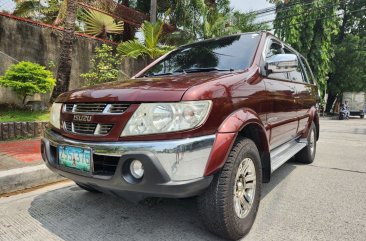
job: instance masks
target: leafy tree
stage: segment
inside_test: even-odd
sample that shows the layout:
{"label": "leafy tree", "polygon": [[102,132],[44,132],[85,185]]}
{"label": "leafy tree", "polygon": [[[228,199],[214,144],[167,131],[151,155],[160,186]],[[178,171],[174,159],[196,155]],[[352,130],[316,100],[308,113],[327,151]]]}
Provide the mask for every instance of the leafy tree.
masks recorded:
{"label": "leafy tree", "polygon": [[[339,8],[344,13],[339,23],[339,33],[334,40],[335,57],[333,59],[332,70],[329,75],[329,78],[327,82],[328,86],[328,97],[326,109],[326,112],[330,113],[333,103],[340,94],[345,91],[365,91],[363,74],[363,60],[358,57],[363,55],[365,49],[366,25],[365,11],[366,9],[366,1],[354,0],[348,0],[346,1],[342,1]],[[343,62],[346,58],[349,62]],[[352,75],[358,72],[358,76]],[[343,75],[347,72],[347,76]],[[351,76],[355,78],[348,78]]]}
{"label": "leafy tree", "polygon": [[141,56],[147,56],[151,59],[155,59],[161,56],[170,51],[174,48],[173,46],[159,45],[159,40],[161,36],[163,28],[163,22],[159,21],[155,23],[152,23],[145,21],[141,29],[144,36],[145,41],[143,43],[136,39],[124,42],[118,45],[117,50],[121,55],[126,57],[137,58]]}
{"label": "leafy tree", "polygon": [[23,104],[25,104],[26,96],[31,96],[37,93],[46,93],[51,91],[56,82],[51,71],[45,69],[45,67],[35,63],[23,61],[13,65],[5,72],[4,76],[0,76],[0,85],[6,87],[10,88],[23,98]]}
{"label": "leafy tree", "polygon": [[366,91],[366,37],[362,37],[355,35],[347,35],[342,43],[338,44],[335,52],[335,56],[333,62],[332,81],[330,82],[328,87],[332,93],[336,93],[339,94],[345,91]]}
{"label": "leafy tree", "polygon": [[95,49],[95,55],[91,61],[91,65],[92,67],[90,72],[81,75],[82,78],[86,80],[88,85],[93,85],[106,82],[113,81],[117,81],[120,70],[120,66],[122,59],[119,53],[114,53],[113,47],[106,44],[103,44]]}
{"label": "leafy tree", "polygon": [[100,37],[107,38],[107,34],[118,34],[122,33],[123,29],[123,23],[121,22],[116,22],[112,17],[97,11],[93,10],[85,10],[83,19],[85,23],[85,33],[95,36]]}
{"label": "leafy tree", "polygon": [[331,60],[334,55],[334,50],[332,45],[332,41],[337,34],[339,21],[337,14],[339,0],[295,0],[291,1],[276,1],[276,8],[277,14],[274,22],[275,34],[277,35],[291,45],[307,58],[312,69],[316,77],[319,86],[323,94],[325,89],[327,76],[330,69]]}

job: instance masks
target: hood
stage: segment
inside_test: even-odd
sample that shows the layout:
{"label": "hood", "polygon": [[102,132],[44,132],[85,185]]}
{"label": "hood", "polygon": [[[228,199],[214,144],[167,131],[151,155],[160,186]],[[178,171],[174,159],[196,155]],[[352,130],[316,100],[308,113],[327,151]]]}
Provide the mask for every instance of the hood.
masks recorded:
{"label": "hood", "polygon": [[222,72],[206,72],[202,73],[197,73],[183,74],[171,76],[165,76],[150,78],[141,78],[105,83],[100,85],[74,90],[63,94],[58,97],[56,101],[65,103],[70,102],[173,102],[180,101],[185,93],[190,87],[232,75],[234,73]]}

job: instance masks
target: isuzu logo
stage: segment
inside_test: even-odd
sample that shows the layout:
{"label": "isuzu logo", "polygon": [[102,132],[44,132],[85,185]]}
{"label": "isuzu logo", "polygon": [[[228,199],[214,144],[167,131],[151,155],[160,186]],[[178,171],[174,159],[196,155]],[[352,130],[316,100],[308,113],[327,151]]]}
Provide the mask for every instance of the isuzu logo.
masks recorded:
{"label": "isuzu logo", "polygon": [[92,116],[90,115],[74,115],[73,120],[74,121],[89,122],[91,122],[92,118]]}

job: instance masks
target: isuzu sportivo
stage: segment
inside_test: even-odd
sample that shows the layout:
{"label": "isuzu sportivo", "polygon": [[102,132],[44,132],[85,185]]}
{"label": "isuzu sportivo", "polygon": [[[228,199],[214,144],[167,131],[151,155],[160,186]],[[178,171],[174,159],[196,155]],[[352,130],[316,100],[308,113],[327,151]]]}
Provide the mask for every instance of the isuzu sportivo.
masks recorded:
{"label": "isuzu sportivo", "polygon": [[182,198],[196,196],[203,221],[209,230],[225,238],[237,239],[248,233],[255,219],[261,197],[261,183],[270,181],[271,173],[293,156],[299,161],[305,163],[313,162],[316,150],[316,142],[319,137],[319,120],[316,109],[318,94],[313,75],[306,60],[292,48],[266,32],[242,34],[198,42],[180,47],[154,62],[128,81],[113,82],[72,91],[60,95],[52,106],[50,128],[46,130],[42,142],[42,155],[48,167],[53,171],[76,182],[82,189],[108,193],[136,201],[149,197]]}

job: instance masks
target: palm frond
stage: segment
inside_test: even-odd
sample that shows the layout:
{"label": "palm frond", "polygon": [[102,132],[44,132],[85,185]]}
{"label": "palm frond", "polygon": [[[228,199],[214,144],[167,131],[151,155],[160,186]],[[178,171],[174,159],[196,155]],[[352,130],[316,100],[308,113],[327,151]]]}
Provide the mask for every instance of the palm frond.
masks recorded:
{"label": "palm frond", "polygon": [[63,0],[63,1],[60,6],[60,10],[59,10],[56,18],[53,23],[53,24],[57,26],[61,24],[62,24],[65,19],[67,10],[67,4],[68,0]]}
{"label": "palm frond", "polygon": [[162,23],[160,22],[152,23],[147,21],[146,20],[141,28],[141,29],[145,38],[145,43],[147,48],[151,48],[155,47],[158,43],[160,35],[160,30]]}
{"label": "palm frond", "polygon": [[136,40],[132,40],[124,42],[119,45],[117,49],[119,53],[126,57],[137,58],[145,54],[149,54],[149,52],[145,46],[139,41],[135,39]]}
{"label": "palm frond", "polygon": [[102,36],[108,33],[113,34],[118,34],[122,32],[123,30],[123,23],[121,22],[115,22],[115,21],[112,17],[94,10],[85,10],[84,20],[86,25],[86,29],[85,32],[92,35],[97,36]]}

